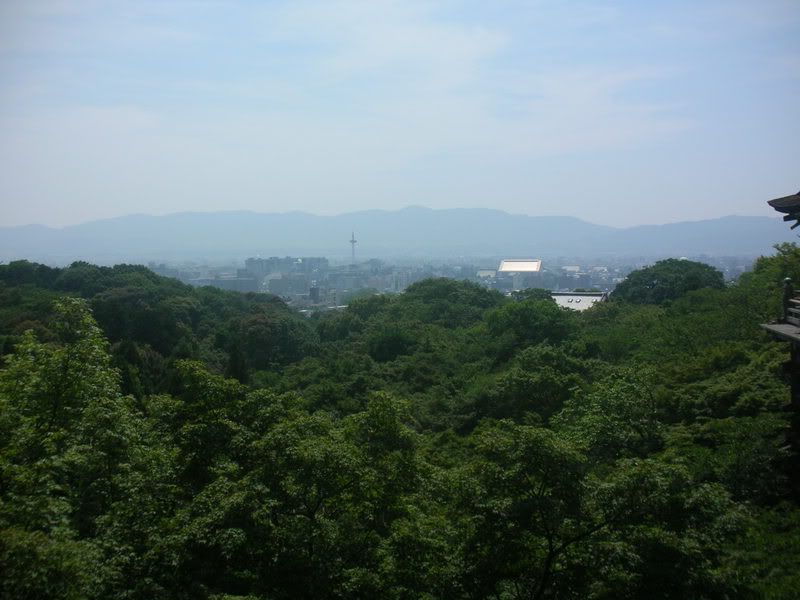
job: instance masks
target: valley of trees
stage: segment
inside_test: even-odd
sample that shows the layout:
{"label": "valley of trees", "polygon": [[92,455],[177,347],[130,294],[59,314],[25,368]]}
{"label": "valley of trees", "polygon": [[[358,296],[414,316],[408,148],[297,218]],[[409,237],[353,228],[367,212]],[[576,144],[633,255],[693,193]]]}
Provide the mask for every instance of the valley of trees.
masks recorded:
{"label": "valley of trees", "polygon": [[674,599],[795,598],[800,585],[800,485],[783,364],[789,357],[788,346],[771,340],[758,326],[779,316],[783,278],[800,282],[800,248],[783,244],[734,284],[725,285],[714,268],[688,261],[663,261],[633,274],[608,301],[580,314],[559,308],[539,289],[508,298],[470,283],[441,279],[418,282],[401,295],[357,298],[345,310],[303,318],[273,296],[195,289],[137,266],[100,267],[78,262],[63,270],[23,261],[0,266],[0,595],[10,599],[131,599],[285,600],[302,598],[475,599]]}

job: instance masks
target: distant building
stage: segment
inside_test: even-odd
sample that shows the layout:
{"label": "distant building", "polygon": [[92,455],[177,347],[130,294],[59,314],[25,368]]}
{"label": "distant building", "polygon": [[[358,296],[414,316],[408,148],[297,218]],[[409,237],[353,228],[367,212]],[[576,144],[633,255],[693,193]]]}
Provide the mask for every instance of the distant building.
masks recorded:
{"label": "distant building", "polygon": [[518,290],[530,287],[540,287],[541,273],[541,260],[537,259],[505,259],[500,262],[496,275],[495,283],[494,287],[502,291]]}
{"label": "distant building", "polygon": [[303,273],[285,273],[278,277],[269,279],[267,284],[267,288],[271,293],[282,296],[301,295],[308,294],[310,287],[310,279]]}
{"label": "distant building", "polygon": [[288,257],[252,258],[248,258],[245,262],[246,270],[254,276],[263,278],[274,273],[300,273],[309,274],[317,272],[325,272],[329,267],[327,258],[321,257]]}
{"label": "distant building", "polygon": [[498,270],[499,273],[538,273],[541,269],[541,260],[535,259],[503,259],[500,264]]}
{"label": "distant building", "polygon": [[240,277],[223,275],[211,278],[197,278],[188,280],[190,284],[197,287],[208,286],[216,287],[221,289],[240,292],[258,292],[258,282],[256,278],[252,277]]}
{"label": "distant building", "polygon": [[551,296],[560,307],[568,308],[574,310],[582,311],[587,309],[599,302],[605,301],[609,295],[605,292],[552,292]]}

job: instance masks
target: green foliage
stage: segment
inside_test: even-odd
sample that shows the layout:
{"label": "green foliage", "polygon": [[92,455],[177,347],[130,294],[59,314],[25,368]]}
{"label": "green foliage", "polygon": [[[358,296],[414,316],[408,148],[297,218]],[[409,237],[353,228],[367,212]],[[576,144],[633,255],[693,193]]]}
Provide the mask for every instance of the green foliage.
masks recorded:
{"label": "green foliage", "polygon": [[784,279],[789,278],[795,286],[800,286],[800,247],[793,243],[782,243],[775,246],[776,254],[772,256],[759,258],[754,265],[751,277],[759,278],[770,284],[773,289],[782,287]]}
{"label": "green foliage", "polygon": [[474,414],[477,418],[490,417],[499,419],[512,418],[518,421],[528,419],[535,413],[537,421],[546,422],[549,417],[559,410],[584,381],[576,372],[572,359],[560,350],[543,344],[527,348],[517,355],[516,364],[506,371],[479,385],[478,389],[473,391]]}
{"label": "green foliage", "polygon": [[476,514],[475,524],[464,550],[469,566],[467,572],[469,584],[477,597],[487,597],[502,590],[520,589],[517,597],[541,597],[551,584],[557,558],[568,546],[570,524],[581,517],[580,484],[583,467],[583,457],[550,430],[535,427],[515,426],[507,421],[482,427],[476,434],[477,451],[483,460],[476,463],[473,475],[479,484],[472,494],[471,510]]}
{"label": "green foliage", "polygon": [[136,266],[98,267],[81,262],[59,270],[24,262],[0,265],[0,342],[8,354],[0,367],[0,593],[8,598],[246,599],[333,598],[791,598],[797,585],[797,458],[782,372],[788,349],[763,335],[757,326],[778,310],[782,278],[800,273],[800,256],[795,246],[783,246],[735,284],[721,286],[716,275],[683,260],[657,264],[665,276],[635,299],[604,303],[580,314],[559,309],[542,290],[527,290],[511,300],[469,283],[440,280],[418,282],[401,295],[357,298],[345,309],[305,320],[273,296],[190,288]]}
{"label": "green foliage", "polygon": [[568,311],[559,307],[550,300],[526,300],[524,301],[511,303],[491,311],[487,314],[486,321],[489,333],[494,337],[494,344],[501,359],[507,358],[516,351],[524,347],[545,342],[556,344],[565,340],[572,330],[573,324],[573,315]]}
{"label": "green foliage", "polygon": [[378,362],[386,362],[396,359],[398,356],[410,354],[413,350],[417,342],[414,336],[410,332],[399,326],[386,326],[371,332],[366,340],[367,348],[369,354],[372,359]]}
{"label": "green foliage", "polygon": [[554,427],[560,431],[578,447],[582,447],[593,460],[604,462],[622,457],[644,457],[659,449],[662,443],[661,426],[651,384],[652,376],[640,370],[621,370],[595,385],[591,392],[576,395],[566,402],[564,409],[554,420]]}
{"label": "green foliage", "polygon": [[[481,428],[476,434],[477,449],[483,460],[475,464],[474,478],[479,484],[470,492],[471,510],[476,516],[464,549],[469,585],[477,597],[539,598],[550,597],[723,597],[737,589],[717,573],[724,556],[721,547],[741,530],[741,513],[720,486],[696,485],[684,468],[651,460],[621,460],[593,471],[583,453],[568,440],[550,430],[502,422]],[[684,575],[676,579],[676,569]]]}
{"label": "green foliage", "polygon": [[37,531],[32,532],[14,528],[0,529],[0,579],[0,596],[7,599],[78,600],[88,597],[94,591],[93,586],[98,555],[97,550],[90,544],[69,539],[58,539]]}
{"label": "green foliage", "polygon": [[351,304],[346,311],[333,311],[329,312],[322,317],[316,325],[316,329],[322,342],[332,342],[344,340],[363,331],[364,327],[364,320],[357,314],[359,311],[357,307]]}
{"label": "green foliage", "polygon": [[451,328],[468,326],[480,320],[485,310],[499,306],[503,303],[503,297],[499,292],[490,290],[471,282],[439,278],[441,279],[427,279],[409,286],[401,298],[401,304],[405,314],[424,322]]}
{"label": "green foliage", "polygon": [[[306,319],[293,312],[279,299],[265,294],[239,294],[211,288],[193,288],[174,280],[158,276],[142,266],[128,265],[101,268],[80,261],[65,269],[53,269],[23,262],[0,267],[0,332],[18,337],[27,329],[35,330],[40,339],[54,339],[51,304],[63,291],[88,299],[99,325],[112,344],[115,362],[122,372],[123,391],[141,397],[146,394],[169,391],[171,382],[167,366],[176,359],[188,358],[201,360],[214,371],[231,373],[245,381],[254,370],[275,370],[317,351],[317,336]],[[20,340],[12,336],[7,344],[1,336],[0,341],[11,348]]]}
{"label": "green foliage", "polygon": [[339,300],[340,303],[348,304],[358,300],[371,297],[379,294],[378,290],[371,288],[364,288],[355,290],[343,292]]}
{"label": "green foliage", "polygon": [[351,315],[362,321],[367,321],[385,311],[393,302],[392,296],[384,295],[371,295],[366,297],[356,299],[348,305],[345,315]]}
{"label": "green foliage", "polygon": [[13,261],[6,265],[0,265],[0,281],[9,286],[32,285],[45,288],[52,286],[58,274],[58,270],[41,264],[34,263],[24,260]]}
{"label": "green foliage", "polygon": [[107,344],[84,302],[66,297],[55,306],[60,344],[41,344],[30,334],[26,335],[0,375],[0,406],[3,415],[0,438],[0,529],[3,542],[2,557],[9,597],[86,597],[88,586],[99,586],[105,570],[89,566],[99,555],[99,548],[88,539],[81,541],[74,538],[96,534],[99,519],[110,509],[118,489],[116,479],[128,461],[129,442],[135,436],[136,420],[129,401],[119,395],[118,375],[110,365]]}
{"label": "green foliage", "polygon": [[236,323],[232,338],[239,344],[251,369],[264,369],[297,361],[314,350],[315,336],[305,322],[286,314],[265,311],[248,315]]}
{"label": "green foliage", "polygon": [[668,259],[659,261],[652,266],[632,272],[628,276],[625,281],[618,285],[612,294],[613,298],[637,304],[661,304],[677,298],[690,291],[705,288],[715,288],[719,289],[724,287],[724,280],[721,272],[706,264],[687,260]]}
{"label": "green foliage", "polygon": [[800,583],[800,536],[796,535],[800,527],[800,512],[795,505],[782,504],[774,507],[758,510],[748,522],[746,532],[732,549],[732,566],[743,580],[755,581],[752,597],[763,598],[767,600],[785,600],[795,597]]}
{"label": "green foliage", "polygon": [[514,291],[511,293],[511,297],[515,300],[519,301],[530,300],[552,300],[552,295],[550,290],[541,288],[526,288],[526,289]]}

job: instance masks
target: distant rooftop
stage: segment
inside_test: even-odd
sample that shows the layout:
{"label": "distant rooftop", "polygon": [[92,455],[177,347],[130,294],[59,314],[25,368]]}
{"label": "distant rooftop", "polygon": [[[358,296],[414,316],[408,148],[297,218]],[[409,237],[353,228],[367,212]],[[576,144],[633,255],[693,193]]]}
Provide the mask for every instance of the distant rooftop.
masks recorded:
{"label": "distant rooftop", "polygon": [[535,259],[508,259],[506,260],[502,260],[498,269],[498,272],[503,272],[507,273],[511,272],[515,273],[530,272],[539,272],[541,268],[541,260]]}
{"label": "distant rooftop", "polygon": [[580,311],[588,309],[596,303],[607,300],[608,294],[604,292],[552,292],[551,296],[558,306]]}

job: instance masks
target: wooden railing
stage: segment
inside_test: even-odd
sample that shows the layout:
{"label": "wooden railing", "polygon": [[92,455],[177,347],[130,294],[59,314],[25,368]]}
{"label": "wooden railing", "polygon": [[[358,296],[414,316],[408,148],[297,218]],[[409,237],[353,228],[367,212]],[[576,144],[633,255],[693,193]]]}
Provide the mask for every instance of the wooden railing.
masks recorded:
{"label": "wooden railing", "polygon": [[800,295],[795,295],[793,287],[790,278],[784,279],[783,294],[783,312],[781,322],[791,324],[800,327]]}

